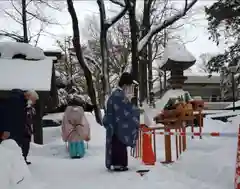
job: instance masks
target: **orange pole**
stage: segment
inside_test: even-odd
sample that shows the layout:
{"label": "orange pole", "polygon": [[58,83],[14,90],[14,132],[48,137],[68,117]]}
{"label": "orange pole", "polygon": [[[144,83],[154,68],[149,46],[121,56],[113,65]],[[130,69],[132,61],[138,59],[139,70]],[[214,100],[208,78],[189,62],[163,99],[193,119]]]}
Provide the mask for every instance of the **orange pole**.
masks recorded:
{"label": "orange pole", "polygon": [[[170,163],[174,162],[172,160],[171,143],[171,137],[170,135],[166,135],[164,136],[165,144],[165,161],[161,163]],[[170,129],[165,129],[165,132],[170,132]]]}
{"label": "orange pole", "polygon": [[[183,153],[186,149],[186,135],[182,136],[183,149]],[[184,126],[186,126],[183,122],[182,127],[182,132],[185,133],[186,133],[186,127]]]}
{"label": "orange pole", "polygon": [[[179,153],[181,156],[182,150],[182,136],[179,136]],[[179,128],[179,132],[181,132],[181,128]]]}
{"label": "orange pole", "polygon": [[[175,136],[176,148],[176,159],[180,158],[179,157],[179,153],[178,148],[179,150],[178,140],[179,136],[177,135]],[[179,130],[175,129],[176,132]]]}
{"label": "orange pole", "polygon": [[[202,122],[202,118],[201,111],[199,111],[199,133],[202,133],[202,124],[203,126]],[[200,139],[202,139],[202,136],[200,134]]]}
{"label": "orange pole", "polygon": [[[194,133],[194,119],[191,123],[191,132]],[[192,134],[191,138],[194,139],[194,136]],[[197,116],[196,115],[196,117],[197,117]]]}

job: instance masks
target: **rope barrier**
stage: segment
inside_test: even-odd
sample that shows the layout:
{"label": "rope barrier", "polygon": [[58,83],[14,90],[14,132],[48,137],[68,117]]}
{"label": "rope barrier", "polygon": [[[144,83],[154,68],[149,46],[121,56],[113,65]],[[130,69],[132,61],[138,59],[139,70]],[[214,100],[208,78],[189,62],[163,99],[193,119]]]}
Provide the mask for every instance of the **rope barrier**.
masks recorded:
{"label": "rope barrier", "polygon": [[[185,132],[155,132],[155,134],[162,135],[180,136],[204,136],[219,137],[236,137],[240,136],[238,133],[227,133],[213,132],[207,133],[193,132],[195,133],[190,132],[186,133],[188,132],[183,133]],[[152,131],[148,131],[150,132],[142,132],[145,134],[152,134]]]}

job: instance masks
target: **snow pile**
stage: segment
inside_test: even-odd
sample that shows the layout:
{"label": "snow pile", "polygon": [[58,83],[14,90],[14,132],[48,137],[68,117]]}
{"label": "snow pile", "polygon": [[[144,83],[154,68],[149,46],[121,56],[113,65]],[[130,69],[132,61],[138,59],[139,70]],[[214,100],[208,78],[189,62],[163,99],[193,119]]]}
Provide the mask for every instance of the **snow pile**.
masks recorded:
{"label": "snow pile", "polygon": [[171,89],[167,91],[160,100],[157,100],[155,104],[156,105],[156,109],[159,111],[163,110],[164,107],[167,103],[170,98],[176,98],[188,92],[181,90],[183,89]]}
{"label": "snow pile", "polygon": [[30,45],[25,43],[13,42],[0,42],[0,54],[1,54],[0,58],[8,59],[12,59],[15,55],[20,54],[25,55],[26,57],[26,59],[33,60],[42,60],[46,58],[44,54],[43,50],[37,47],[34,47]]}
{"label": "snow pile", "polygon": [[229,111],[220,113],[208,115],[206,117],[210,118],[214,118],[225,117],[236,116],[240,114],[240,110],[233,111],[231,110]]}
{"label": "snow pile", "polygon": [[168,59],[170,59],[174,61],[185,62],[192,62],[196,61],[195,57],[187,50],[184,44],[180,44],[172,40],[170,40],[167,45],[165,49],[164,48],[164,53],[162,65],[166,63]]}
{"label": "snow pile", "polygon": [[28,168],[22,156],[21,150],[18,146],[15,141],[11,140],[6,140],[1,143],[0,148],[0,168],[1,166],[0,173],[0,177],[1,189],[5,189],[16,188],[18,184],[19,185],[30,179],[30,173]]}
{"label": "snow pile", "polygon": [[[116,189],[125,188],[140,189],[149,188],[156,189],[160,188],[165,189],[171,188],[184,189],[222,189],[233,188],[234,173],[235,169],[236,147],[237,142],[236,138],[205,137],[201,140],[188,138],[187,149],[175,163],[171,165],[163,165],[157,162],[164,160],[164,136],[157,134],[157,161],[156,166],[150,167],[150,171],[143,178],[134,172],[141,168],[147,168],[138,160],[134,159],[129,156],[129,165],[130,171],[122,173],[110,173],[104,168],[105,144],[105,129],[97,124],[92,114],[85,113],[88,120],[91,126],[91,130],[92,140],[89,142],[86,156],[79,160],[73,160],[69,159],[64,143],[61,139],[60,128],[44,128],[44,134],[48,143],[42,146],[32,144],[31,149],[30,158],[34,164],[30,168],[33,177],[43,182],[51,189],[65,189],[73,186],[77,186],[81,185],[82,188],[87,189],[97,188],[102,189],[107,188],[111,185]],[[204,119],[204,132],[237,132],[237,125],[209,119]],[[174,137],[172,137],[173,160],[175,155],[174,150]],[[53,114],[54,120],[57,116]]]}
{"label": "snow pile", "polygon": [[51,86],[52,72],[52,68],[53,64],[51,60],[48,59],[35,61],[30,61],[19,59],[15,59],[11,60],[7,59],[1,59],[0,57],[0,89],[3,90],[12,90],[10,89],[18,88],[24,90],[29,90],[33,89],[37,91],[50,91]]}
{"label": "snow pile", "polygon": [[[240,100],[239,100],[235,102],[235,106],[236,108],[240,107]],[[226,107],[224,108],[227,109],[232,109],[233,108],[233,104],[232,103]]]}

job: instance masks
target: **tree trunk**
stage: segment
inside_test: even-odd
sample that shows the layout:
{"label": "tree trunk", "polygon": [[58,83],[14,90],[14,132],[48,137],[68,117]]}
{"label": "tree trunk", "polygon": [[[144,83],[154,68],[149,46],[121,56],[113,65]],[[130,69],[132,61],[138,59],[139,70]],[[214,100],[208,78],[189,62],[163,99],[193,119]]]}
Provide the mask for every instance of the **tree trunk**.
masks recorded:
{"label": "tree trunk", "polygon": [[150,41],[148,44],[148,84],[149,96],[149,100],[150,106],[154,107],[155,102],[154,101],[154,96],[152,99],[151,96],[153,96],[153,79],[152,68],[153,70],[152,65],[152,44]]}
{"label": "tree trunk", "polygon": [[26,0],[22,0],[22,19],[23,33],[23,41],[24,43],[28,43],[29,42],[28,40],[28,36],[27,21],[26,6]]}
{"label": "tree trunk", "polygon": [[104,25],[101,29],[100,40],[101,55],[102,63],[102,77],[103,91],[104,100],[105,102],[105,98],[110,94],[110,90],[109,73],[108,55],[107,40],[107,31],[105,31]]}
{"label": "tree trunk", "polygon": [[97,0],[98,6],[99,6],[100,18],[100,24],[101,28],[100,35],[100,43],[101,55],[102,63],[101,61],[102,73],[102,87],[104,99],[104,103],[105,102],[105,98],[110,94],[110,90],[109,75],[108,67],[109,67],[108,63],[108,59],[107,36],[107,28],[105,23],[106,17],[105,7],[104,2],[103,0]]}
{"label": "tree trunk", "polygon": [[[142,103],[148,96],[148,91],[150,95],[150,92],[148,84],[148,71],[149,65],[152,70],[152,65],[151,67],[152,62],[150,62],[152,58],[148,56],[150,55],[149,52],[151,53],[151,57],[152,56],[151,49],[150,50],[149,47],[151,48],[151,40],[147,43],[150,44],[150,46],[145,46],[144,47],[142,50],[140,54],[141,54],[142,61],[141,61],[139,66],[140,68],[139,73],[140,77],[140,91],[141,97],[140,99]],[[151,8],[152,0],[144,0],[143,20],[141,27],[142,31],[141,32],[141,39],[145,36],[146,36],[150,29],[150,10]],[[152,71],[151,69],[150,71]],[[149,98],[150,96],[149,94]]]}
{"label": "tree trunk", "polygon": [[[138,82],[139,81],[138,74],[138,51],[137,47],[138,43],[138,28],[136,18],[136,11],[135,13],[136,5],[136,0],[132,0],[131,2],[127,0],[125,0],[125,2],[128,7],[129,17],[130,21],[129,24],[131,35],[131,51],[132,55],[131,59],[132,67],[131,72],[134,79],[135,80]],[[134,91],[135,100],[134,103],[136,106],[138,103],[137,98],[138,100],[138,88],[136,87]]]}
{"label": "tree trunk", "polygon": [[80,43],[80,35],[78,23],[78,19],[76,13],[72,0],[67,0],[68,7],[68,11],[71,16],[72,21],[73,35],[73,41],[72,39],[73,44],[76,54],[78,61],[80,65],[84,72],[84,77],[85,75],[87,85],[88,93],[91,99],[92,104],[96,107],[94,109],[96,120],[97,122],[102,125],[102,119],[100,110],[98,107],[96,98],[96,94],[94,88],[92,77],[92,75],[88,67],[87,66],[83,57],[81,44]]}

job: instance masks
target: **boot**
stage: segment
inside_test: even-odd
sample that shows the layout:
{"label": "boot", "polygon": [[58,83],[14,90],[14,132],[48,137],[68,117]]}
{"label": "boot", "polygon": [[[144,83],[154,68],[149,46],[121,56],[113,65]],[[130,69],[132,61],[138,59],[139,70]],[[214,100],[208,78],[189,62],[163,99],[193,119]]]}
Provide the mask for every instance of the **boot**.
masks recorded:
{"label": "boot", "polygon": [[117,172],[122,172],[130,170],[127,168],[129,167],[121,166],[113,166],[113,170]]}
{"label": "boot", "polygon": [[27,165],[30,165],[32,163],[28,161],[27,162],[27,158],[25,156],[24,159]]}

